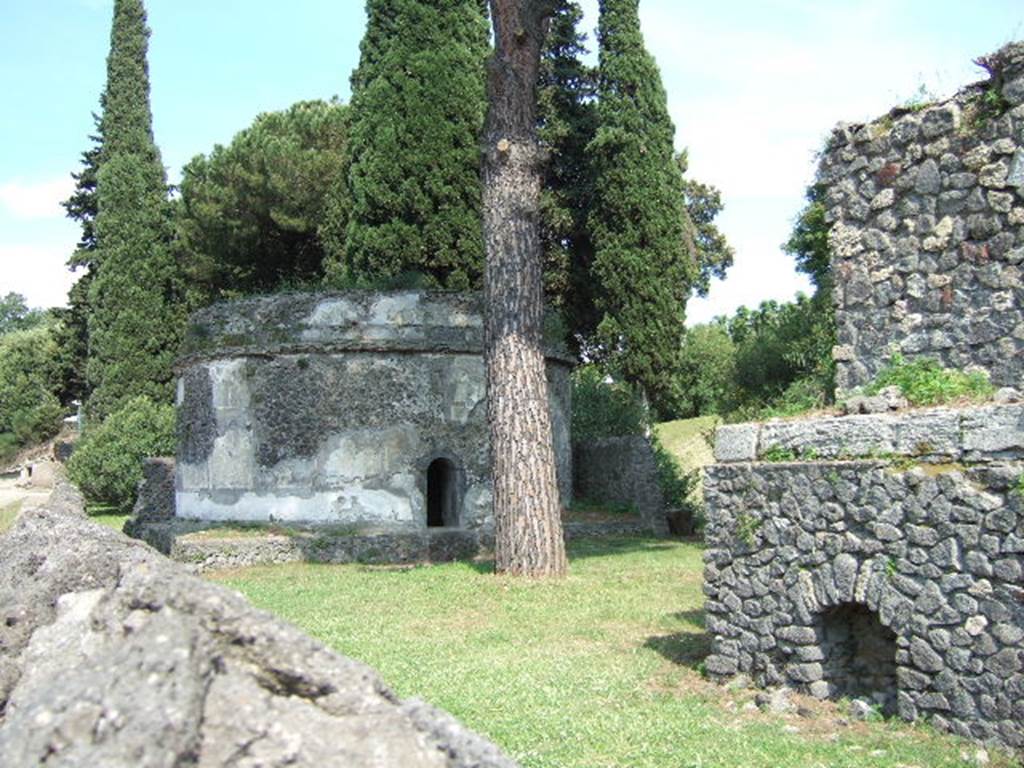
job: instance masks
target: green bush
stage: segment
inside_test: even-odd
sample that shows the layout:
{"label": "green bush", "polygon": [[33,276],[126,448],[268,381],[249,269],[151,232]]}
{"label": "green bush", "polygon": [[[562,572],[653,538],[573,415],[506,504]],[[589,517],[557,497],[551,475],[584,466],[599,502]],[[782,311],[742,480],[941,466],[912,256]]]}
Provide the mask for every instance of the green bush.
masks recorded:
{"label": "green bush", "polygon": [[700,483],[699,470],[685,472],[673,455],[663,446],[657,436],[652,433],[652,446],[654,451],[659,483],[664,499],[670,530],[676,535],[689,535],[701,531],[704,523],[702,505],[696,492]]}
{"label": "green bush", "polygon": [[175,414],[173,406],[156,404],[141,395],[129,401],[100,424],[88,430],[78,444],[68,464],[69,476],[91,502],[110,504],[123,511],[128,511],[134,503],[138,484],[142,478],[142,459],[149,457],[174,454],[175,446]]}
{"label": "green bush", "polygon": [[0,434],[0,466],[4,466],[10,462],[16,454],[18,450],[18,441],[14,434],[9,432],[4,432]]}
{"label": "green bush", "polygon": [[34,406],[17,411],[12,417],[11,422],[14,434],[17,440],[24,445],[34,444],[43,442],[58,434],[61,429],[64,411],[56,397],[50,393],[43,393],[40,401]]}
{"label": "green bush", "polygon": [[575,440],[590,440],[607,437],[645,434],[649,425],[649,415],[643,399],[635,389],[624,383],[610,380],[597,365],[580,366],[573,374],[572,409],[572,433]]}
{"label": "green bush", "polygon": [[865,389],[865,394],[872,395],[889,386],[897,386],[911,404],[919,406],[935,405],[962,398],[977,400],[988,398],[995,389],[982,371],[968,372],[943,368],[935,359],[922,358],[907,362],[900,354],[895,354],[891,361]]}

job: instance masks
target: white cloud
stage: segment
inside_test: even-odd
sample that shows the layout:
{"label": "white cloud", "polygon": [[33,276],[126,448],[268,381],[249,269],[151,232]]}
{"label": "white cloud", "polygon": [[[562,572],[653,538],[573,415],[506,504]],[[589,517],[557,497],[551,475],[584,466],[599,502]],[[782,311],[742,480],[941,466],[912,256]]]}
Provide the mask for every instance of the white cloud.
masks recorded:
{"label": "white cloud", "polygon": [[69,245],[57,242],[50,244],[0,243],[0,296],[12,291],[24,295],[29,306],[43,308],[66,305],[67,293],[77,277],[64,266],[74,246],[73,238]]}
{"label": "white cloud", "polygon": [[0,211],[6,211],[15,219],[58,219],[65,217],[65,212],[60,203],[69,197],[74,189],[74,180],[68,175],[59,178],[34,182],[12,181],[0,184]]}

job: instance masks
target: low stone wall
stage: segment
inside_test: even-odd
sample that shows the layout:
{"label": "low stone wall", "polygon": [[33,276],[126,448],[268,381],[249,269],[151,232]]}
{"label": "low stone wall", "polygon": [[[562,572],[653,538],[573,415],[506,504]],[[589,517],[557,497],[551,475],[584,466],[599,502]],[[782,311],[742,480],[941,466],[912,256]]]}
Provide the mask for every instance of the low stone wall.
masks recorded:
{"label": "low stone wall", "polygon": [[418,701],[400,702],[369,667],[332,652],[293,627],[251,606],[238,594],[196,578],[146,546],[87,520],[80,493],[62,484],[44,507],[23,513],[10,531],[0,537],[0,751],[5,765],[224,766],[243,764],[440,768],[514,768],[515,764],[489,743],[463,728],[451,717]]}
{"label": "low stone wall", "polygon": [[574,469],[573,493],[576,498],[593,500],[598,502],[633,506],[648,525],[650,531],[657,535],[667,535],[669,531],[666,515],[666,506],[659,482],[654,452],[650,440],[643,436],[608,437],[573,445]]}
{"label": "low stone wall", "polygon": [[[718,432],[715,464],[706,471],[707,543],[705,574],[707,624],[713,650],[706,663],[711,676],[721,679],[744,672],[762,686],[790,685],[820,697],[864,697],[910,721],[926,715],[934,724],[971,738],[1024,748],[1024,495],[1021,491],[1024,450],[1024,409],[1017,405],[959,410],[938,409],[897,414],[730,426]],[[814,457],[804,461],[771,462],[765,457]]]}
{"label": "low stone wall", "polygon": [[481,540],[476,531],[446,530],[418,532],[358,533],[314,528],[276,532],[271,526],[265,531],[237,532],[206,528],[184,521],[144,525],[138,528],[140,536],[157,549],[196,572],[295,562],[334,564],[360,563],[378,565],[447,562],[474,558],[481,550]]}
{"label": "low stone wall", "polygon": [[[375,565],[438,563],[472,559],[493,550],[493,536],[486,532],[458,530],[441,530],[418,533],[396,532],[371,534],[334,531],[330,528],[278,531],[268,526],[266,531],[235,532],[225,528],[222,533],[194,522],[176,521],[138,523],[132,520],[126,527],[130,535],[140,538],[195,573],[297,562],[328,564],[357,563]],[[636,519],[616,522],[569,522],[564,525],[565,540],[612,537],[637,537],[651,534],[650,525],[644,520]]]}

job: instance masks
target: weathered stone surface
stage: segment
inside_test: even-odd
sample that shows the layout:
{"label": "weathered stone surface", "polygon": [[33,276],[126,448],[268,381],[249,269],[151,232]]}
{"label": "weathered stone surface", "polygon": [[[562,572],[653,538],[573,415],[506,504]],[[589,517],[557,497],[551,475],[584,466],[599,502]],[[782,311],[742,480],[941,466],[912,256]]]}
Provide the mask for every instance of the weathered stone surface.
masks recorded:
{"label": "weathered stone surface", "polygon": [[607,438],[576,444],[573,449],[574,465],[573,489],[576,496],[582,499],[593,499],[634,508],[655,535],[667,535],[669,531],[666,503],[661,488],[653,445],[645,435]]}
{"label": "weathered stone surface", "polygon": [[1002,405],[985,405],[963,408],[937,408],[840,417],[819,417],[795,420],[721,426],[716,433],[716,460],[722,463],[748,461],[782,454],[804,459],[827,458],[839,459],[902,456],[908,459],[934,462],[962,460],[981,461],[1024,458],[1024,404],[1013,403]]}
{"label": "weathered stone surface", "polygon": [[[428,527],[428,470],[438,460],[446,466],[444,525],[471,529],[491,527],[491,486],[482,343],[482,319],[479,295],[403,290],[389,293],[289,294],[225,302],[200,311],[191,319],[179,372],[179,424],[176,514],[184,519],[300,522],[386,526],[400,531]],[[559,349],[551,348],[548,359],[549,406],[552,420],[560,495],[567,506],[572,494],[569,361]]]}
{"label": "weathered stone surface", "polygon": [[751,461],[756,460],[759,426],[755,424],[743,424],[741,425],[723,425],[716,430],[714,452],[716,461],[728,462],[741,461]]}
{"label": "weathered stone surface", "polygon": [[[1014,487],[1024,468],[1020,459],[1006,459],[1003,443],[992,442],[994,452],[974,451],[978,464],[927,464],[908,470],[891,456],[872,461],[722,462],[707,468],[704,486],[707,516],[705,585],[707,621],[713,644],[706,666],[713,677],[745,673],[759,686],[789,685],[817,697],[858,697],[911,720],[927,715],[943,728],[1016,747],[1024,746],[1024,721],[1014,718],[1011,707],[986,706],[985,697],[1008,703],[1017,695],[1024,662],[1024,558],[1014,550],[1024,547],[1024,519]],[[809,442],[792,439],[788,444],[794,454],[806,454],[808,444],[828,455],[839,449],[823,441],[844,433],[830,426],[849,419],[889,421],[898,446],[912,451],[901,458],[917,461],[922,438],[932,438],[957,457],[964,453],[959,434],[963,419],[1000,423],[989,407],[814,420],[800,428],[789,422],[783,434],[804,436]],[[771,610],[749,597],[758,583],[769,585]],[[760,445],[766,434],[779,437],[779,423],[760,424]],[[898,437],[915,417],[922,423]]]}
{"label": "weathered stone surface", "polygon": [[253,608],[239,595],[193,577],[146,546],[86,520],[80,497],[65,486],[41,509],[27,513],[0,540],[0,746],[4,766],[105,766],[336,766],[440,768],[444,766],[511,768],[514,764],[496,749],[438,710],[416,702],[400,703],[370,668],[332,652],[289,625]]}
{"label": "weathered stone surface", "polygon": [[[818,178],[823,187],[833,260],[837,330],[837,386],[844,395],[871,381],[897,352],[907,359],[930,357],[951,368],[980,367],[996,385],[1021,388],[1024,376],[1024,295],[1018,270],[1006,268],[1018,264],[1024,215],[1019,208],[1024,187],[1024,110],[1015,109],[983,119],[985,93],[1000,87],[1007,104],[1017,104],[1024,77],[1008,74],[1002,65],[994,67],[991,83],[968,87],[945,102],[911,113],[891,112],[860,130],[883,137],[870,143],[832,140],[821,159]],[[881,403],[859,400],[852,403],[857,410],[881,408]],[[1020,52],[1020,43],[1003,50]]]}

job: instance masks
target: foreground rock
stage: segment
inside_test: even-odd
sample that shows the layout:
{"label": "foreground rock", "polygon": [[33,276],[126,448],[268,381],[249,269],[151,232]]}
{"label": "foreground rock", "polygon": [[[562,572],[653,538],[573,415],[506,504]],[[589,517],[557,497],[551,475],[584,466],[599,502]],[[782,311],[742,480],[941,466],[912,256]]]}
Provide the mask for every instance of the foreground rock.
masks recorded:
{"label": "foreground rock", "polygon": [[70,486],[61,485],[45,507],[23,514],[14,528],[0,538],[0,754],[4,766],[293,766],[509,768],[515,763],[446,714],[419,702],[399,702],[370,668],[332,652],[289,625],[253,608],[241,596],[193,577],[146,546],[91,523],[82,513],[82,500]]}

